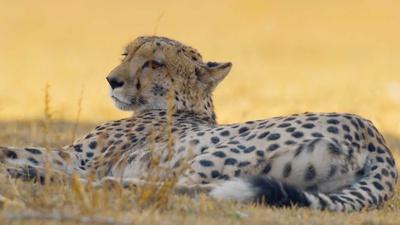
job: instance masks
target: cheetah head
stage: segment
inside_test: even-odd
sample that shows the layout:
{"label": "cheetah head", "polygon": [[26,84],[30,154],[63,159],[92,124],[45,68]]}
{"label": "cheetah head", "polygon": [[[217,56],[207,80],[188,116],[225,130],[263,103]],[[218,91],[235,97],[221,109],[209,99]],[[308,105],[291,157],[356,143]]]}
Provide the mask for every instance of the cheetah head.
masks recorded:
{"label": "cheetah head", "polygon": [[213,115],[212,92],[219,82],[223,80],[230,71],[232,64],[228,63],[203,62],[200,54],[194,49],[178,42],[164,37],[148,36],[144,36],[136,39],[126,47],[122,55],[124,57],[120,65],[113,69],[107,77],[107,80],[110,86],[110,95],[115,106],[121,110],[134,111],[139,111],[151,109],[167,109],[168,102],[173,102],[173,109],[178,110],[186,110],[198,113]]}

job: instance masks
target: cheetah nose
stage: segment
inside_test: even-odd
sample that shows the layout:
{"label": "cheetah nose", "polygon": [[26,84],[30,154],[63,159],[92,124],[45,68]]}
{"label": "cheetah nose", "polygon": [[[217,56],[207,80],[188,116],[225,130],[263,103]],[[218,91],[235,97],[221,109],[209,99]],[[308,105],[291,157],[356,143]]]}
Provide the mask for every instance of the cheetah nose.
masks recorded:
{"label": "cheetah nose", "polygon": [[116,78],[112,77],[113,78],[108,77],[106,78],[112,89],[118,88],[123,86],[124,85],[124,81],[120,81]]}

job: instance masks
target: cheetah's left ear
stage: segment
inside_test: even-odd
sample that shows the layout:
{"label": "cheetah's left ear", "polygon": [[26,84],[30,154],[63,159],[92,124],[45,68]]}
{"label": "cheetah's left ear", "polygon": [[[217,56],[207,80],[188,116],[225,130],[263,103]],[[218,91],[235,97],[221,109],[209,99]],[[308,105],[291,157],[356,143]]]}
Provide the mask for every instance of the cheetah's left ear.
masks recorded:
{"label": "cheetah's left ear", "polygon": [[232,66],[232,62],[220,63],[213,62],[209,62],[207,63],[202,65],[203,72],[201,70],[200,74],[195,74],[197,75],[199,80],[206,84],[210,89],[214,89],[226,76],[230,71]]}

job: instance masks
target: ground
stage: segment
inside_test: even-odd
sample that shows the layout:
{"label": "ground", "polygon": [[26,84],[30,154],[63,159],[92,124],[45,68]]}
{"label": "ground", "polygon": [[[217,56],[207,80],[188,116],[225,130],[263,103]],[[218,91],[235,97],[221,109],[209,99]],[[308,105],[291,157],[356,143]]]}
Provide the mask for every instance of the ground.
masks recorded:
{"label": "ground", "polygon": [[[70,142],[74,137],[75,121],[79,120],[77,133],[81,134],[100,123],[130,115],[114,109],[107,95],[106,75],[118,62],[123,46],[138,35],[151,34],[169,36],[195,47],[210,61],[232,61],[233,70],[217,89],[215,95],[216,111],[220,123],[238,122],[308,111],[332,111],[356,113],[372,120],[383,133],[399,164],[400,142],[400,46],[399,15],[400,1],[290,1],[217,1],[205,0],[201,5],[196,1],[121,1],[115,2],[93,0],[60,2],[50,1],[0,1],[0,80],[0,145],[26,146],[24,145],[57,146]],[[203,198],[196,200],[172,195],[172,199],[160,209],[134,203],[137,198],[132,191],[115,189],[111,192],[82,190],[78,184],[71,187],[64,185],[47,187],[9,180],[0,176],[0,199],[3,207],[0,211],[0,224],[32,224],[30,219],[37,218],[36,224],[67,224],[91,221],[95,224],[131,221],[136,224],[292,224],[399,224],[400,200],[399,194],[379,211],[348,214],[329,213],[297,209],[279,210],[227,203],[222,205]],[[45,110],[45,83],[50,84],[49,110]]]}
{"label": "ground", "polygon": [[[184,196],[170,195],[169,202],[157,208],[149,200],[149,204],[139,204],[137,194],[145,194],[144,192],[138,193],[131,190],[125,190],[115,187],[108,189],[83,189],[83,185],[76,184],[70,186],[63,184],[55,184],[47,186],[12,180],[0,175],[0,201],[2,208],[0,212],[0,220],[6,224],[81,224],[85,222],[95,224],[163,224],[167,225],[180,224],[268,224],[274,225],[287,224],[357,224],[364,225],[399,224],[398,214],[400,213],[400,185],[397,186],[398,194],[381,209],[368,212],[355,213],[349,214],[313,211],[306,209],[274,209],[258,206],[228,203],[217,203],[203,195],[194,199]],[[31,121],[19,121],[1,122],[0,142],[9,145],[37,145],[58,146],[69,142],[73,135],[76,124],[72,122],[54,121]],[[78,135],[88,131],[95,124],[80,123],[77,131]],[[388,137],[388,141],[392,145],[400,140],[393,137]],[[43,131],[44,125],[48,126],[47,131]]]}

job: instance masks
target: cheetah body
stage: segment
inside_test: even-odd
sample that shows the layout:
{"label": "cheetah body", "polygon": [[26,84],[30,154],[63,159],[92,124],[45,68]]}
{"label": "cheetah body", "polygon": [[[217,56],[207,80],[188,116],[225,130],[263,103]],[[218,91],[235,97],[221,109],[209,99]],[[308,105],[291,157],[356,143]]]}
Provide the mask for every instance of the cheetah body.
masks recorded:
{"label": "cheetah body", "polygon": [[[89,172],[94,172],[98,180],[108,177],[116,177],[122,180],[141,179],[149,172],[148,168],[155,156],[159,156],[162,167],[175,168],[184,163],[188,163],[188,170],[178,178],[178,186],[189,187],[212,187],[211,196],[217,199],[229,199],[247,202],[266,200],[269,205],[280,206],[296,205],[336,211],[352,211],[379,206],[393,195],[397,174],[394,160],[382,136],[370,121],[353,114],[325,113],[305,113],[235,124],[217,125],[211,97],[212,91],[230,70],[231,63],[203,63],[201,56],[197,51],[176,41],[160,37],[141,37],[129,45],[123,62],[107,76],[111,87],[111,95],[115,105],[121,109],[136,111],[132,117],[103,124],[68,146],[50,152],[50,161],[54,170],[71,174],[75,172],[85,179]],[[11,175],[26,177],[27,173],[36,177],[44,175],[45,150],[41,148],[17,148],[1,147],[3,162]]]}

